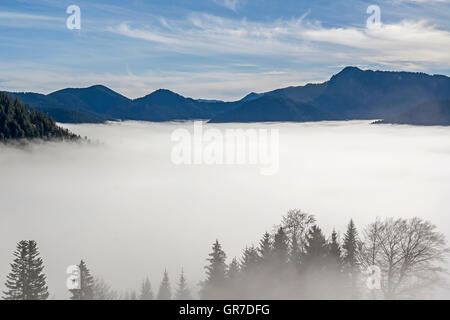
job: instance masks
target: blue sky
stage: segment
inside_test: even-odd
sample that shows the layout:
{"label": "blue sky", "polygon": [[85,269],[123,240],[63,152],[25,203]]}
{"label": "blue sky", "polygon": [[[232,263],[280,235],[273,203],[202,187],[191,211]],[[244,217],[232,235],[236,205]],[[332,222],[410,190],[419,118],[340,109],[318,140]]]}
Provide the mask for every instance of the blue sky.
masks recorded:
{"label": "blue sky", "polygon": [[[291,0],[153,0],[149,1],[63,0],[1,0],[0,5],[0,90],[50,92],[67,87],[81,87],[97,84],[103,84],[131,98],[142,96],[160,88],[167,88],[189,97],[230,100],[237,99],[252,91],[261,92],[281,87],[323,81],[347,65],[373,69],[417,71],[450,75],[450,0],[392,0],[388,1],[334,0],[295,1]],[[78,5],[81,10],[81,30],[69,30],[66,26],[68,5]],[[366,12],[368,5],[379,5],[381,14],[381,25],[377,28],[367,28],[366,21],[369,16]]]}

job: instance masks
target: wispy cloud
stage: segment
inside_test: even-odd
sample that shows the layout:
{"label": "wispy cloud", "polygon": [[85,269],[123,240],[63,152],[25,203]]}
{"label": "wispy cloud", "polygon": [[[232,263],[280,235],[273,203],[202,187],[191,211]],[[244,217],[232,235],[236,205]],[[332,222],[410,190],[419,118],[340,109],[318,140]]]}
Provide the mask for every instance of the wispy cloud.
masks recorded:
{"label": "wispy cloud", "polygon": [[434,2],[442,2],[440,3],[450,2],[450,0],[408,0],[408,1],[421,3]]}
{"label": "wispy cloud", "polygon": [[132,27],[125,22],[109,30],[128,37],[146,40],[165,46],[165,50],[194,53],[201,55],[224,53],[230,53],[263,56],[271,55],[281,57],[300,57],[306,55],[314,59],[321,57],[327,59],[340,56],[356,63],[360,62],[381,64],[388,66],[396,66],[404,68],[421,68],[431,64],[440,64],[450,67],[450,31],[442,30],[424,20],[418,21],[401,21],[397,23],[387,24],[371,29],[350,27],[338,28],[330,28],[324,27],[318,22],[305,21],[305,15],[298,19],[284,20],[277,20],[270,23],[253,22],[245,19],[227,19],[205,14],[192,14],[188,19],[166,22],[171,25],[170,31],[154,25],[150,28],[138,27]]}
{"label": "wispy cloud", "polygon": [[22,12],[4,11],[0,11],[0,26],[4,26],[9,28],[30,29],[44,29],[53,28],[57,26],[61,27],[65,27],[64,22],[66,18],[63,15],[59,17],[55,16],[36,14]]}
{"label": "wispy cloud", "polygon": [[236,11],[237,9],[237,7],[241,1],[239,0],[215,0],[216,3],[233,11]]}
{"label": "wispy cloud", "polygon": [[302,28],[301,23],[304,17],[284,21],[280,20],[269,23],[252,22],[245,19],[237,20],[223,18],[207,14],[191,14],[186,20],[174,20],[168,21],[164,20],[166,25],[170,25],[170,30],[156,24],[145,27],[134,27],[125,22],[108,29],[111,31],[121,35],[133,38],[151,41],[157,44],[168,45],[164,49],[180,52],[196,53],[201,55],[215,53],[230,53],[252,55],[296,55],[309,50],[308,44],[299,42]]}
{"label": "wispy cloud", "polygon": [[33,20],[54,21],[59,21],[64,20],[60,17],[56,17],[44,15],[29,14],[29,13],[16,12],[0,11],[0,19],[4,19],[23,20],[28,20],[26,21]]}
{"label": "wispy cloud", "polygon": [[404,65],[410,64],[418,67],[421,65],[440,63],[450,67],[450,32],[445,30],[440,30],[424,21],[402,21],[399,23],[382,25],[378,28],[368,29],[346,28],[329,28],[319,27],[303,31],[303,35],[306,39],[358,49],[355,53],[360,54],[361,58],[369,62],[374,62],[389,65],[397,63]]}

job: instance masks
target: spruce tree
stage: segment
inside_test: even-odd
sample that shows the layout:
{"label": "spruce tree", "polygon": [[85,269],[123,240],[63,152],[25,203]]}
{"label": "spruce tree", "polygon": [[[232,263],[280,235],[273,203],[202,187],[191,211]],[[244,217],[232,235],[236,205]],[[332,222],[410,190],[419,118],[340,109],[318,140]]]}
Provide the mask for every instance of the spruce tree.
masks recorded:
{"label": "spruce tree", "polygon": [[200,294],[202,299],[219,298],[222,294],[226,278],[227,269],[226,260],[226,255],[222,248],[220,244],[217,239],[213,245],[212,250],[207,261],[210,263],[205,267],[206,273],[206,278],[201,284],[201,290]]}
{"label": "spruce tree", "polygon": [[175,294],[175,299],[178,300],[191,300],[192,298],[190,291],[188,287],[186,279],[184,275],[184,271],[182,269],[180,276],[178,284],[178,287]]}
{"label": "spruce tree", "polygon": [[270,233],[266,232],[260,241],[258,251],[260,258],[261,262],[266,263],[264,262],[270,261],[272,252],[272,243]]}
{"label": "spruce tree", "polygon": [[339,244],[337,232],[334,229],[331,235],[331,240],[328,246],[329,250],[329,257],[331,265],[337,268],[338,269],[340,269],[342,262],[342,254],[340,244]]}
{"label": "spruce tree", "polygon": [[281,267],[285,265],[287,263],[288,259],[288,252],[289,242],[287,236],[282,227],[280,227],[274,237],[273,248],[273,257],[275,261],[275,263],[277,267]]}
{"label": "spruce tree", "polygon": [[170,300],[172,297],[172,293],[169,278],[167,271],[165,269],[162,281],[160,285],[160,286],[157,297],[158,300]]}
{"label": "spruce tree", "polygon": [[146,277],[146,279],[142,282],[141,291],[139,296],[139,300],[153,300],[153,294],[151,286],[151,284],[148,277]]}
{"label": "spruce tree", "polygon": [[328,253],[327,243],[322,231],[319,227],[315,225],[310,229],[308,238],[308,242],[306,246],[305,258],[305,262],[308,267],[314,267],[316,270],[326,268],[326,261]]}
{"label": "spruce tree", "polygon": [[238,260],[235,258],[233,258],[231,263],[229,264],[227,272],[227,279],[232,282],[236,280],[238,277],[240,272],[240,268]]}
{"label": "spruce tree", "polygon": [[240,266],[238,261],[236,257],[232,259],[232,260],[227,269],[225,286],[224,294],[221,298],[233,299],[237,299],[242,293],[241,286],[242,288],[242,280],[243,278],[240,271]]}
{"label": "spruce tree", "polygon": [[353,220],[350,220],[348,225],[347,230],[344,236],[343,248],[344,250],[343,262],[344,264],[351,273],[357,268],[358,264],[357,260],[358,238],[358,234],[355,226]]}
{"label": "spruce tree", "polygon": [[357,230],[352,219],[351,219],[348,225],[347,230],[344,236],[344,240],[342,248],[344,249],[343,262],[343,266],[346,273],[350,279],[350,294],[351,298],[356,299],[358,294],[356,286],[358,270],[357,252],[358,248],[358,235]]}
{"label": "spruce tree", "polygon": [[243,257],[241,259],[240,269],[243,273],[248,275],[253,274],[257,272],[258,263],[260,260],[257,249],[253,246],[249,247],[246,247],[246,248],[243,253]]}
{"label": "spruce tree", "polygon": [[39,253],[36,242],[32,240],[28,241],[20,241],[17,245],[16,250],[13,254],[15,258],[11,264],[11,272],[7,275],[7,279],[5,284],[7,291],[3,292],[4,294],[3,298],[6,300],[46,300],[49,295],[46,283],[46,277],[43,272],[44,267],[42,258],[39,257]]}
{"label": "spruce tree", "polygon": [[94,300],[94,289],[95,283],[94,278],[91,274],[90,270],[87,267],[86,263],[82,259],[78,265],[79,271],[79,288],[75,289],[69,289],[72,295],[70,299],[73,300]]}

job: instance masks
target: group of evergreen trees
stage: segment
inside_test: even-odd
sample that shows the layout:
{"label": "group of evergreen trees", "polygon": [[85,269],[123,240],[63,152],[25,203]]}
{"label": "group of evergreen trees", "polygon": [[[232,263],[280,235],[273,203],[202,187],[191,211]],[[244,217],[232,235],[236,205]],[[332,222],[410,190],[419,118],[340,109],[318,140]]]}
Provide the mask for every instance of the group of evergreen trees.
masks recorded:
{"label": "group of evergreen trees", "polygon": [[230,264],[226,265],[226,255],[218,241],[214,243],[206,268],[206,279],[201,283],[200,298],[205,299],[294,299],[355,298],[357,294],[356,283],[352,282],[358,271],[356,257],[356,251],[358,247],[357,231],[352,220],[349,224],[342,245],[339,241],[337,232],[333,231],[328,241],[322,231],[315,223],[314,217],[297,210],[293,210],[288,213],[283,224],[277,228],[273,234],[266,232],[261,239],[258,246],[245,247],[241,259],[233,258]]}
{"label": "group of evergreen trees", "polygon": [[65,139],[74,140],[79,138],[79,136],[73,134],[66,129],[64,129],[56,125],[55,121],[44,114],[33,110],[31,110],[24,106],[20,100],[11,98],[8,94],[0,91],[0,142],[12,139],[30,139],[34,138],[49,139]]}
{"label": "group of evergreen trees", "polygon": [[[434,225],[416,218],[408,220],[394,219],[379,220],[365,228],[363,240],[359,236],[354,223],[351,219],[341,241],[337,232],[333,230],[328,239],[317,224],[314,216],[298,210],[291,210],[283,218],[281,224],[275,227],[272,233],[265,232],[257,246],[247,246],[239,259],[235,257],[227,264],[227,256],[218,240],[214,242],[205,267],[205,278],[200,284],[199,298],[204,299],[345,299],[376,298],[376,294],[369,290],[361,273],[364,266],[379,265],[387,275],[383,281],[385,291],[384,298],[393,298],[398,290],[414,292],[415,287],[408,287],[407,278],[413,279],[413,284],[417,285],[417,276],[432,275],[429,279],[436,280],[444,269],[436,267],[435,262],[443,262],[450,251],[446,246],[445,236],[435,231]],[[188,300],[193,298],[183,270],[181,271],[175,292],[173,294],[168,273],[165,270],[156,297],[153,293],[149,278],[145,278],[138,294],[133,291],[120,295],[101,279],[93,277],[83,259],[78,266],[78,284],[75,289],[70,289],[72,300],[106,300],[119,299],[134,300],[171,299]],[[35,241],[20,241],[17,246],[10,273],[7,277],[3,299],[16,300],[30,300],[47,299],[49,295],[42,263]],[[421,290],[424,283],[419,283]]]}
{"label": "group of evergreen trees", "polygon": [[183,269],[181,272],[177,288],[173,295],[169,277],[169,276],[166,270],[164,271],[163,278],[156,296],[154,296],[151,284],[147,276],[143,281],[138,295],[135,291],[127,292],[121,295],[116,292],[100,279],[94,278],[91,274],[90,270],[87,268],[86,263],[82,260],[78,266],[79,270],[79,283],[78,288],[69,290],[71,294],[70,300],[114,300],[118,299],[129,300],[151,300],[155,299],[160,300],[168,300],[172,299],[181,300],[190,300],[192,298]]}

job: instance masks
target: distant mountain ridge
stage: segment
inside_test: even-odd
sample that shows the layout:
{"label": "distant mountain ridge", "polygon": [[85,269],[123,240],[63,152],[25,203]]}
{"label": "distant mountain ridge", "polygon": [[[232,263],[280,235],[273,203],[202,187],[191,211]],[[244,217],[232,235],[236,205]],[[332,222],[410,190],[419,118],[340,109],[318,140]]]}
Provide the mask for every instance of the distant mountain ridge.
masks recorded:
{"label": "distant mountain ridge", "polygon": [[144,97],[132,100],[106,87],[100,85],[78,89],[63,89],[47,95],[32,93],[9,93],[33,107],[62,122],[100,122],[117,119],[128,120],[163,121],[202,119],[214,122],[248,122],[293,121],[297,122],[329,120],[373,119],[385,119],[407,112],[419,104],[434,100],[450,99],[450,77],[420,73],[361,70],[356,67],[346,67],[326,82],[279,89],[263,93],[250,93],[239,101],[229,102],[186,98],[169,90],[159,89]]}
{"label": "distant mountain ridge", "polygon": [[[405,72],[365,71],[355,67],[347,67],[327,81],[319,84],[308,84],[304,86],[284,88],[265,93],[261,97],[242,104],[234,109],[211,118],[211,122],[249,122],[272,121],[310,121],[333,120],[372,119],[382,119],[405,112],[416,105],[430,100],[450,98],[450,78],[445,76]],[[274,96],[278,98],[277,102],[274,101]]]}
{"label": "distant mountain ridge", "polygon": [[184,97],[169,90],[159,89],[146,96],[132,100],[102,85],[95,85],[87,88],[70,88],[57,91],[46,95],[28,92],[8,92],[13,97],[18,98],[30,107],[46,114],[59,122],[68,123],[97,123],[109,120],[131,120],[154,121],[165,121],[199,119],[210,119],[220,112],[227,111],[232,108],[235,104],[219,101],[200,101]]}
{"label": "distant mountain ridge", "polygon": [[401,124],[420,125],[424,126],[429,125],[439,125],[446,126],[450,125],[450,99],[446,99],[442,100],[433,100],[422,103],[405,112],[385,119],[381,121],[377,121],[376,123]]}

